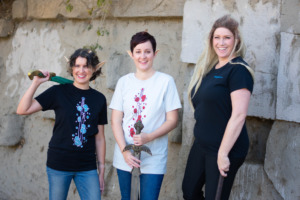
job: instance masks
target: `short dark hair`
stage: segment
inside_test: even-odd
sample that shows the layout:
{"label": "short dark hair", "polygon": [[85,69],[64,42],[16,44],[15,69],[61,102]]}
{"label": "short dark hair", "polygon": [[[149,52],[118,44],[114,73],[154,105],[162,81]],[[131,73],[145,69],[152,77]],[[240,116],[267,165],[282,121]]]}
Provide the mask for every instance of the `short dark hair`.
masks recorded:
{"label": "short dark hair", "polygon": [[154,37],[152,35],[145,31],[141,31],[143,32],[139,32],[132,36],[130,43],[130,49],[133,54],[133,49],[139,44],[149,41],[150,41],[152,45],[153,51],[154,53],[156,50],[156,41]]}
{"label": "short dark hair", "polygon": [[[86,58],[87,62],[87,66],[91,67],[94,69],[96,69],[97,65],[100,63],[98,57],[95,52],[89,49],[79,48],[81,49],[77,49],[70,57],[69,62],[69,70],[68,70],[71,74],[72,77],[72,67],[76,66],[75,65],[76,59],[79,57]],[[101,74],[101,68],[96,71],[95,71],[90,79],[90,81],[97,79],[95,78]]]}

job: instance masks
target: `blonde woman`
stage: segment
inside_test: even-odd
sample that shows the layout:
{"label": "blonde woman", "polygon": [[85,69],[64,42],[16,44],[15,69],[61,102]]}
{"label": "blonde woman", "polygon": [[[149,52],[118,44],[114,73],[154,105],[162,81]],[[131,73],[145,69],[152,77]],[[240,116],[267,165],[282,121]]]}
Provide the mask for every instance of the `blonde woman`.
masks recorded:
{"label": "blonde woman", "polygon": [[243,163],[247,154],[249,146],[249,141],[245,123],[250,98],[253,88],[253,72],[248,65],[243,59],[245,48],[238,26],[238,22],[228,15],[226,15],[216,20],[209,34],[207,45],[195,67],[195,70],[188,89],[188,96],[194,110],[194,115],[196,122],[194,129],[195,140],[190,152],[186,168],[182,186],[184,199],[189,200],[204,199],[202,188],[205,184],[205,200],[215,200],[219,176],[225,177],[221,196],[222,200],[229,198],[235,176],[239,168]]}

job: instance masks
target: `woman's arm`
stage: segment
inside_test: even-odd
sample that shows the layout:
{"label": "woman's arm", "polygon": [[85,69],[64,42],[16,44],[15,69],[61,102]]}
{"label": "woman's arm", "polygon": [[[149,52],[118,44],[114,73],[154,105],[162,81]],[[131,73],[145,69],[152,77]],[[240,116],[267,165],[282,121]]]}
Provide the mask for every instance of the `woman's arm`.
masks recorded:
{"label": "woman's arm", "polygon": [[104,189],[104,178],[105,164],[106,146],[104,131],[104,125],[98,125],[98,134],[96,134],[95,139],[96,151],[98,164],[99,178],[100,187],[101,193]]}
{"label": "woman's arm", "polygon": [[246,118],[247,114],[248,107],[251,94],[249,90],[245,89],[238,89],[240,90],[233,91],[231,94],[232,109],[232,113],[227,125],[221,144],[218,153],[218,164],[219,170],[222,176],[226,177],[228,175],[224,172],[226,172],[229,170],[230,162],[228,156],[229,153],[236,141],[240,134]]}
{"label": "woman's arm", "polygon": [[31,85],[27,90],[21,100],[18,106],[16,113],[20,115],[28,115],[36,112],[42,110],[42,106],[34,99],[33,100],[33,96],[35,93],[40,84],[49,80],[49,73],[47,72],[43,72],[46,77],[44,78],[40,78],[36,76],[34,77]]}
{"label": "woman's arm", "polygon": [[154,140],[157,138],[162,136],[168,133],[172,130],[177,126],[178,118],[178,109],[174,110],[173,110],[166,113],[166,121],[157,129],[151,133],[147,134],[146,133],[142,133],[138,135],[134,135],[133,138],[135,146],[136,145],[142,145]]}
{"label": "woman's arm", "polygon": [[124,147],[125,149],[126,143],[122,126],[123,117],[123,113],[122,111],[114,110],[113,108],[112,113],[111,121],[112,125],[112,129],[114,136],[126,163],[132,168],[133,167],[137,168],[140,167],[139,163],[142,162],[136,158],[132,155],[130,151],[127,151],[123,152]]}

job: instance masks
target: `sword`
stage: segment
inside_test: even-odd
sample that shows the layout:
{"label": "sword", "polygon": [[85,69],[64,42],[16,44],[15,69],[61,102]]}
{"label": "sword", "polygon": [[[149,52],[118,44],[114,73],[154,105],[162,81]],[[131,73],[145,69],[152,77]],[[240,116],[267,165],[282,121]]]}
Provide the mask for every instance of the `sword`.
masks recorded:
{"label": "sword", "polygon": [[[70,80],[63,77],[58,76],[57,77],[55,73],[51,72],[49,73],[50,75],[49,80],[55,82],[62,84],[69,84],[73,83],[73,80]],[[37,76],[41,78],[45,78],[46,77],[42,72],[38,70],[35,70],[28,73],[28,75],[29,79],[32,80],[34,76]]]}
{"label": "sword", "polygon": [[217,188],[215,200],[220,200],[221,199],[222,189],[223,185],[224,177],[220,174]]}
{"label": "sword", "polygon": [[[140,179],[139,177],[141,173],[140,168],[136,168],[134,166],[131,172],[132,176],[131,181],[131,190],[130,199],[133,200],[138,200],[139,198],[139,191]],[[140,160],[141,154],[142,150],[143,151],[151,155],[152,155],[151,151],[148,147],[144,145],[140,146],[137,146],[133,144],[130,144],[124,147],[123,152],[127,151],[128,150],[133,150],[133,154],[136,158]],[[136,134],[140,134],[142,129],[144,128],[144,125],[143,125],[141,120],[138,120],[134,125],[134,126],[136,130]]]}

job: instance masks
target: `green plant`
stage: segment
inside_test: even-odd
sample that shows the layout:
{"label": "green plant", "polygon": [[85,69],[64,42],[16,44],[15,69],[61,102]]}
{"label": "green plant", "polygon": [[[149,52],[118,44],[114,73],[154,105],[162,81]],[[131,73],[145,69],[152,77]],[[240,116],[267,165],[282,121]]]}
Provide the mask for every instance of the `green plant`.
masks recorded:
{"label": "green plant", "polygon": [[[98,16],[101,16],[100,20],[100,24],[103,25],[107,16],[109,13],[111,8],[111,4],[112,4],[111,0],[97,0],[97,1],[90,9],[88,5],[85,5],[88,7],[87,12],[88,14],[91,18],[87,27],[87,29],[88,31],[93,29],[92,21]],[[102,50],[103,48],[99,43],[99,41],[100,37],[107,36],[109,35],[109,31],[107,30],[105,26],[100,26],[96,28],[96,32],[98,37],[96,43],[94,44],[86,45],[82,48],[87,48],[93,50],[91,51],[96,51],[97,49]],[[65,3],[66,7],[66,9],[68,12],[72,12],[74,7],[71,2],[71,0],[67,0]]]}

